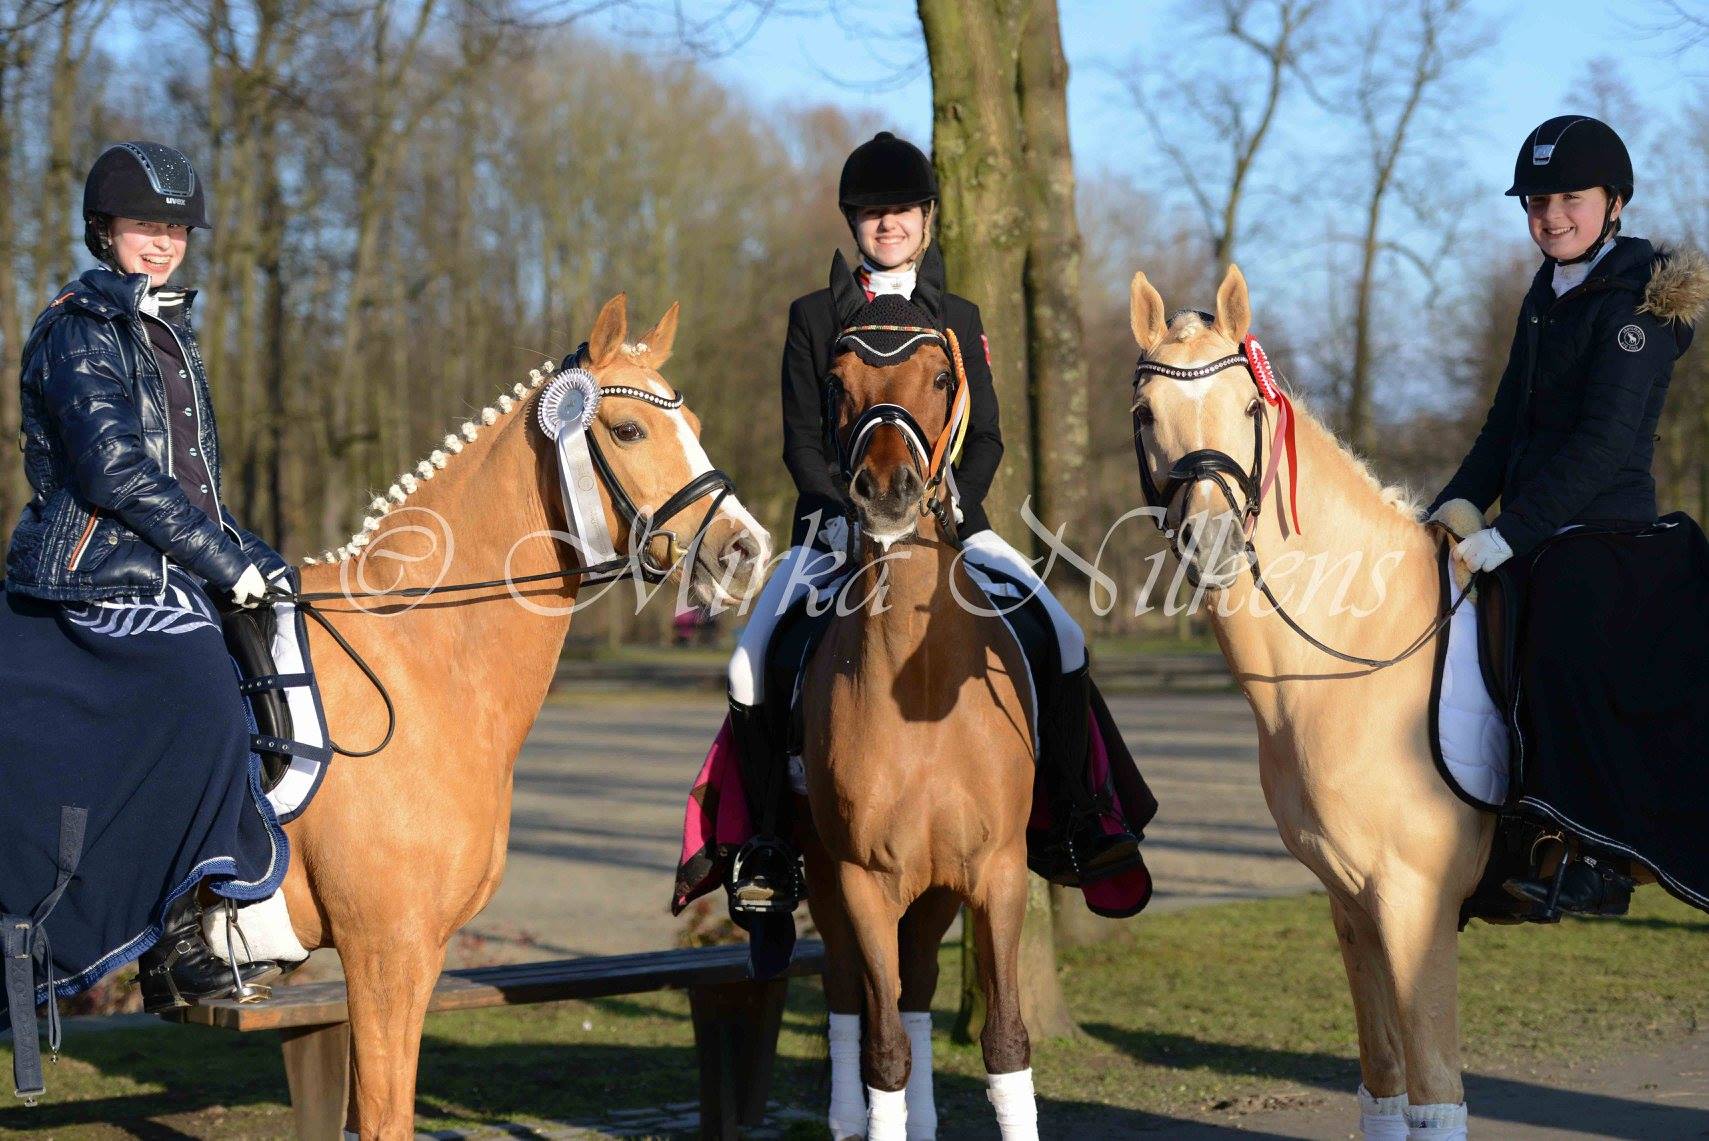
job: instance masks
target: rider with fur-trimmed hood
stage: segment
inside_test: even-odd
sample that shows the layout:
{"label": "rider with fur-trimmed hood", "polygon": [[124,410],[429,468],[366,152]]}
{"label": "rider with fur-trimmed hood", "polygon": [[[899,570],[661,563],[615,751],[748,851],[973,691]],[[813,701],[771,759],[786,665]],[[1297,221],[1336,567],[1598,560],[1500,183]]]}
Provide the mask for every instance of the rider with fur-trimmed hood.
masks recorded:
{"label": "rider with fur-trimmed hood", "polygon": [[[931,241],[939,193],[931,162],[917,147],[889,132],[881,132],[851,152],[840,177],[839,202],[862,257],[854,277],[869,306],[917,310],[917,292],[925,287],[962,348],[970,402],[965,440],[952,472],[965,557],[1031,586],[1055,629],[1063,674],[1060,685],[1041,701],[1042,770],[1050,775],[1056,819],[1065,822],[1057,851],[1045,861],[1078,883],[1133,867],[1139,862],[1137,839],[1123,827],[1099,824],[1099,800],[1086,785],[1089,690],[1084,635],[1023,556],[993,531],[982,507],[1003,451],[988,345],[976,305],[943,289],[942,262]],[[827,381],[840,328],[834,290],[826,287],[792,303],[782,365],[783,458],[799,490],[791,545],[754,606],[729,668],[732,732],[741,755],[758,838],[737,855],[730,882],[733,911],[760,913],[792,910],[803,894],[798,856],[784,840],[788,789],[783,751],[763,707],[767,646],[780,618],[808,591],[838,578],[854,514],[838,459]]]}
{"label": "rider with fur-trimmed hood", "polygon": [[[1627,148],[1612,127],[1586,115],[1562,115],[1537,126],[1521,146],[1508,195],[1520,198],[1531,237],[1545,255],[1521,306],[1510,355],[1485,421],[1468,455],[1431,505],[1432,518],[1472,519],[1501,501],[1494,521],[1464,538],[1455,556],[1472,571],[1525,568],[1542,545],[1564,531],[1653,524],[1659,511],[1652,469],[1657,430],[1675,362],[1692,342],[1692,325],[1709,295],[1709,266],[1699,254],[1662,250],[1643,239],[1620,236],[1622,214],[1634,195],[1634,174]],[[1583,862],[1571,863],[1559,896],[1563,908],[1604,913],[1622,909],[1631,883]],[[1541,899],[1551,886],[1540,881],[1515,881],[1511,893]]]}

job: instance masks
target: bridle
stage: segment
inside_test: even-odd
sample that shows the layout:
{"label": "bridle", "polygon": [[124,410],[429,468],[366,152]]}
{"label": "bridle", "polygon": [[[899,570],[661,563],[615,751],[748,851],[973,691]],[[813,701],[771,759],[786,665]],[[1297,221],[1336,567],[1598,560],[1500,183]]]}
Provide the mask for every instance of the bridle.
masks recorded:
{"label": "bridle", "polygon": [[[877,356],[904,360],[923,343],[938,343],[950,358],[954,382],[948,416],[944,428],[929,443],[926,431],[908,409],[896,403],[877,403],[862,411],[848,428],[847,439],[833,429],[843,479],[852,480],[880,428],[889,426],[900,434],[923,484],[918,503],[919,514],[935,516],[945,537],[954,544],[957,540],[950,495],[939,493],[946,483],[954,491],[953,465],[959,457],[970,417],[970,396],[966,372],[957,337],[952,327],[871,324],[846,327],[838,335],[832,349],[852,341]],[[859,334],[873,332],[910,334],[900,347],[883,353],[864,341]],[[828,425],[836,424],[837,412],[833,391],[827,417]]]}
{"label": "bridle", "polygon": [[[1186,546],[1186,528],[1169,526],[1168,517],[1179,494],[1202,482],[1212,482],[1241,520],[1241,560],[1257,587],[1289,628],[1317,649],[1337,659],[1375,671],[1395,665],[1421,650],[1446,626],[1471,592],[1469,584],[1443,616],[1398,654],[1388,659],[1367,658],[1335,650],[1308,632],[1282,606],[1267,582],[1252,538],[1266,498],[1277,480],[1282,454],[1287,453],[1292,474],[1289,495],[1294,534],[1300,534],[1297,503],[1298,464],[1293,432],[1295,413],[1256,337],[1246,336],[1237,352],[1197,366],[1175,366],[1141,356],[1134,369],[1135,394],[1148,374],[1188,381],[1204,380],[1236,366],[1246,369],[1263,401],[1254,416],[1254,457],[1249,471],[1224,451],[1206,448],[1187,453],[1171,464],[1159,488],[1152,475],[1135,402],[1134,438],[1143,489],[1148,506],[1158,509],[1154,521],[1196,589],[1202,577]],[[1269,462],[1265,465],[1265,409],[1276,408],[1276,425],[1270,441]]]}
{"label": "bridle", "polygon": [[[607,583],[631,576],[653,584],[663,581],[680,561],[696,559],[700,547],[724,500],[734,493],[734,483],[724,471],[714,468],[693,477],[651,513],[637,505],[599,446],[591,430],[584,433],[592,465],[615,510],[630,531],[626,550],[612,557],[561,570],[516,577],[371,592],[362,599],[424,599],[440,594],[514,587],[535,582],[580,580]],[[387,716],[387,729],[379,745],[356,752],[329,741],[334,752],[352,758],[372,757],[392,741],[397,723],[395,707],[387,689],[373,669],[318,608],[317,602],[349,600],[347,592],[294,593],[276,586],[268,593],[299,606],[305,614],[316,621],[360,670],[383,700]],[[577,411],[590,429],[598,403],[611,398],[637,400],[665,410],[680,410],[686,398],[674,389],[668,397],[628,385],[597,386],[597,398]],[[676,532],[660,527],[682,513],[692,503],[710,493],[715,497],[685,545]],[[657,539],[665,540],[665,563],[654,558],[651,548]],[[585,344],[567,359],[565,364],[584,358]]]}
{"label": "bridle", "polygon": [[[594,466],[614,508],[629,530],[629,553],[601,563],[580,568],[578,573],[588,581],[612,581],[630,574],[654,584],[664,581],[680,561],[695,558],[705,535],[725,499],[734,492],[734,482],[722,469],[712,468],[690,479],[651,513],[638,507],[607,459],[595,436],[588,432],[587,443]],[[666,410],[679,410],[686,400],[679,390],[666,397],[634,387],[614,385],[599,387],[599,400],[635,399]],[[658,524],[671,521],[693,503],[710,493],[715,496],[686,544],[681,543],[677,533]],[[664,561],[653,558],[651,547],[656,539],[665,539]]]}

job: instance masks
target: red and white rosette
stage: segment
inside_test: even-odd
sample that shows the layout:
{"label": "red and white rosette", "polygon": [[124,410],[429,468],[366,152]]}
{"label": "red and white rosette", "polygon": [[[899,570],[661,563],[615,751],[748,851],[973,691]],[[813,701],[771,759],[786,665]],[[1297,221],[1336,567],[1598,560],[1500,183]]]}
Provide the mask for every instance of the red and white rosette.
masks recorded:
{"label": "red and white rosette", "polygon": [[1252,379],[1266,403],[1277,408],[1276,430],[1271,443],[1271,456],[1260,487],[1260,501],[1266,497],[1276,477],[1284,451],[1289,464],[1290,476],[1288,499],[1295,534],[1300,534],[1297,500],[1299,477],[1295,424],[1297,418],[1290,401],[1277,382],[1275,371],[1262,347],[1255,336],[1248,334],[1240,345]]}
{"label": "red and white rosette", "polygon": [[1242,343],[1242,351],[1247,360],[1250,372],[1265,401],[1273,405],[1277,404],[1284,398],[1273,369],[1264,350],[1255,336],[1249,334]]}

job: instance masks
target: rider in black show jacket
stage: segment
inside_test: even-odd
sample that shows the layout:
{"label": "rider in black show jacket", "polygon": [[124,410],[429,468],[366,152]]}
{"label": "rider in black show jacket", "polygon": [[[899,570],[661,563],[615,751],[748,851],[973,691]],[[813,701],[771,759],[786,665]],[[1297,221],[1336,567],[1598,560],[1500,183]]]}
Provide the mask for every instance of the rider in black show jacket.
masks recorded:
{"label": "rider in black show jacket", "polygon": [[[1004,452],[987,343],[976,305],[943,290],[943,262],[930,237],[938,193],[931,161],[912,144],[883,131],[850,154],[839,181],[838,200],[864,258],[855,279],[872,303],[876,297],[912,299],[923,283],[942,299],[944,320],[956,337],[969,388],[969,420],[960,458],[953,466],[961,555],[970,564],[1026,585],[1055,636],[1060,677],[1039,696],[1040,759],[1057,824],[1049,841],[1039,845],[1035,867],[1059,882],[1083,883],[1141,865],[1137,839],[1089,778],[1087,765],[1091,686],[1084,633],[1026,559],[991,527],[982,505]],[[788,840],[786,768],[778,741],[777,710],[767,711],[764,670],[772,633],[795,599],[832,581],[853,518],[834,434],[837,421],[827,382],[840,323],[830,287],[799,298],[791,307],[782,367],[783,457],[799,489],[791,543],[751,610],[730,665],[730,729],[741,763],[756,835],[734,856],[728,884],[735,916],[774,914],[792,910],[804,892],[797,855]],[[832,273],[848,272],[839,255]]]}
{"label": "rider in black show jacket", "polygon": [[[782,368],[784,460],[799,490],[790,545],[804,544],[813,520],[824,521],[850,512],[846,482],[840,474],[834,443],[827,437],[824,380],[831,368],[832,344],[839,329],[828,287],[798,298],[791,306]],[[962,513],[958,531],[965,537],[990,528],[982,505],[1003,454],[997,398],[994,391],[987,345],[977,305],[947,292],[943,296],[947,324],[956,334],[964,360],[970,397],[969,424],[959,461],[952,467]]]}

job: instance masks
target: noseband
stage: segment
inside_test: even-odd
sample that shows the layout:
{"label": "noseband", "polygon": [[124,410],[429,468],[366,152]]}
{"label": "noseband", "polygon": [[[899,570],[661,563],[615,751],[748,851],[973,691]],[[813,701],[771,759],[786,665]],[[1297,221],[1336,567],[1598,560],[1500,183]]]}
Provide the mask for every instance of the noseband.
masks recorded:
{"label": "noseband", "polygon": [[[928,443],[927,434],[910,410],[896,403],[878,403],[867,408],[851,423],[846,444],[840,434],[836,434],[840,469],[844,478],[852,481],[879,428],[888,426],[898,431],[923,482],[920,510],[936,516],[946,536],[954,537],[955,529],[946,498],[937,493],[947,478],[953,490],[952,464],[958,459],[970,416],[970,397],[965,368],[955,331],[947,326],[942,330],[929,326],[859,325],[846,328],[838,335],[835,346],[850,340],[875,353],[858,335],[867,332],[903,333],[912,335],[897,349],[879,355],[904,360],[923,343],[938,343],[949,356],[955,383],[946,424],[935,440]],[[834,402],[826,421],[835,424]]]}

